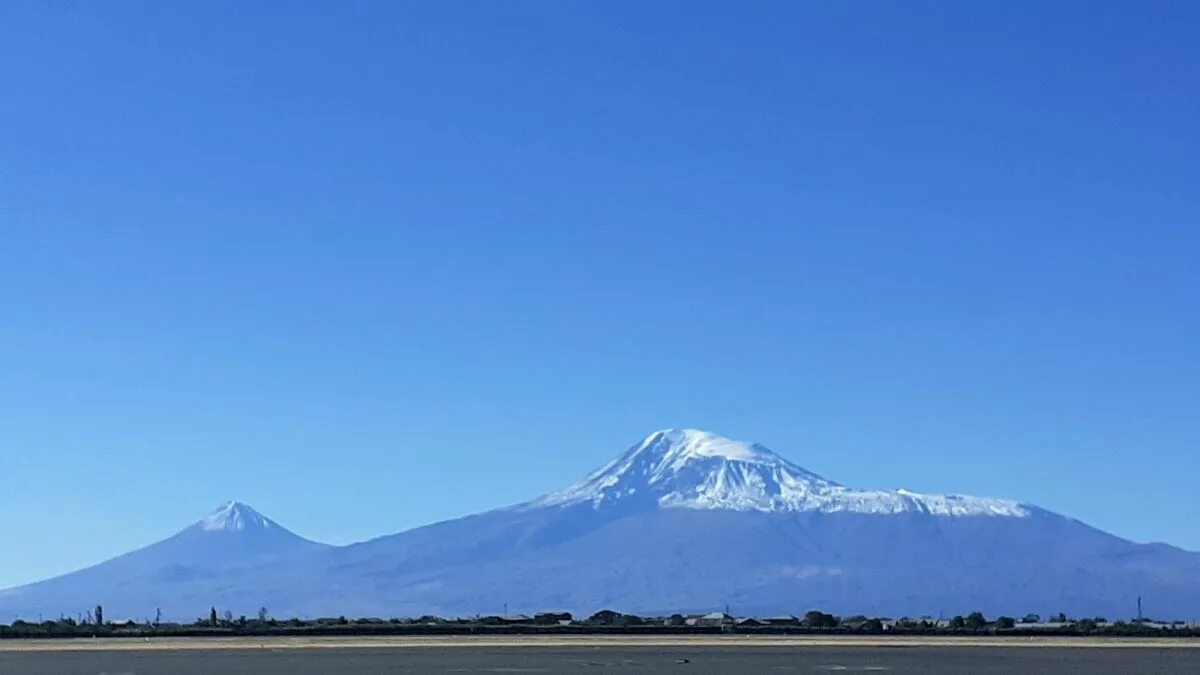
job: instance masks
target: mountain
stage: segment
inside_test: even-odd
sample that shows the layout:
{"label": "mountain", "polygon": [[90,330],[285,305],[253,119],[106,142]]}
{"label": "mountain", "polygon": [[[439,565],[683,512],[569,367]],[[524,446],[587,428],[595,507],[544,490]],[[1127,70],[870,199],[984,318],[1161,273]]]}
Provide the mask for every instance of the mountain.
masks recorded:
{"label": "mountain", "polygon": [[[1029,504],[997,499],[848,488],[795,465],[769,450],[693,429],[657,431],[575,485],[517,506],[424,527],[337,550],[316,578],[341,580],[336,602],[374,612],[468,614],[508,607],[522,611],[550,608],[590,611],[606,607],[646,613],[711,610],[728,604],[740,613],[802,612],[806,609],[899,616],[965,613],[975,610],[1016,615],[1064,611],[1083,615],[1130,616],[1140,594],[1148,607],[1165,616],[1192,616],[1200,604],[1200,555],[1161,545],[1138,545]],[[331,598],[309,597],[310,608],[332,611]]]}
{"label": "mountain", "polygon": [[157,609],[192,608],[197,617],[213,588],[228,575],[293,558],[301,558],[329,547],[300,537],[242,503],[231,500],[208,515],[167,539],[79,571],[37,583],[0,592],[0,619],[12,615],[30,617],[39,614],[46,616],[75,615],[86,612],[98,604],[110,608],[109,617],[121,616],[120,609],[132,617],[154,616]]}
{"label": "mountain", "polygon": [[[917,615],[1058,613],[1116,618],[1131,616],[1140,595],[1148,612],[1161,617],[1192,617],[1200,607],[1200,555],[1160,544],[1136,544],[1035,506],[1002,499],[849,488],[801,468],[763,446],[736,442],[710,433],[687,429],[657,431],[578,483],[524,503],[342,547],[325,547],[307,542],[293,550],[277,547],[250,563],[223,565],[232,557],[224,543],[200,572],[185,566],[165,542],[129,555],[152,561],[135,574],[110,563],[23,589],[0,593],[0,617],[24,606],[51,615],[70,598],[101,598],[144,615],[151,599],[173,616],[193,617],[212,605],[248,615],[264,604],[276,615],[458,615],[554,609],[585,613],[605,608],[644,613],[699,612],[728,605],[741,614],[801,613],[812,607],[843,614]],[[232,522],[259,533],[282,529],[251,512],[242,517],[215,515],[182,532],[239,532]]]}
{"label": "mountain", "polygon": [[630,506],[766,512],[803,512],[891,514],[915,512],[939,515],[981,515],[1027,517],[1031,510],[1015,502],[959,496],[924,495],[905,491],[866,491],[847,488],[797,466],[762,445],[738,443],[705,431],[687,429],[657,431],[615,460],[569,488],[534,501],[532,507],[566,506],[589,503],[596,509]]}

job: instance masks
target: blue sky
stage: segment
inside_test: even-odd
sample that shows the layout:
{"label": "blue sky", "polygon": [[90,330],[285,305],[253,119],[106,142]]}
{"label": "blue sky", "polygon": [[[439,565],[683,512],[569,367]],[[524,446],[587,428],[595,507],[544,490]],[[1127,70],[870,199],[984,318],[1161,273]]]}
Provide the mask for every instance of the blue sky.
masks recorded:
{"label": "blue sky", "polygon": [[340,544],[517,501],[563,486],[659,427],[692,426],[766,444],[807,468],[853,486],[975,493],[1030,501],[1135,540],[1161,540],[1199,550],[1200,328],[1200,11],[1184,3],[699,3],[695,2],[297,3],[12,2],[0,8],[0,513],[0,587],[60,573],[164,537],[235,497],[307,536]]}

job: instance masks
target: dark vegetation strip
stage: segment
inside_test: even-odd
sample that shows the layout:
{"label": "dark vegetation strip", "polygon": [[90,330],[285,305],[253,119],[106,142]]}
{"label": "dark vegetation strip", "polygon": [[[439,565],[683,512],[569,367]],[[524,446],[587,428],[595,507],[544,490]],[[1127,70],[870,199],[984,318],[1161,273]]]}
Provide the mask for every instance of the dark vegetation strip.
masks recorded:
{"label": "dark vegetation strip", "polygon": [[1068,620],[1063,615],[1050,624],[1042,624],[1031,616],[1020,621],[1002,616],[991,622],[978,612],[944,621],[855,617],[841,618],[814,610],[802,616],[736,620],[728,615],[644,617],[603,610],[580,622],[565,613],[545,613],[529,617],[478,617],[450,620],[429,616],[416,619],[337,618],[275,620],[268,617],[264,607],[257,618],[219,618],[214,607],[208,617],[189,624],[156,622],[111,622],[104,619],[103,608],[99,607],[85,619],[64,618],[39,622],[15,621],[9,625],[0,625],[0,638],[91,638],[330,636],[605,635],[886,635],[909,636],[1075,636],[1200,638],[1200,625],[1146,621],[1108,622],[1100,618]]}

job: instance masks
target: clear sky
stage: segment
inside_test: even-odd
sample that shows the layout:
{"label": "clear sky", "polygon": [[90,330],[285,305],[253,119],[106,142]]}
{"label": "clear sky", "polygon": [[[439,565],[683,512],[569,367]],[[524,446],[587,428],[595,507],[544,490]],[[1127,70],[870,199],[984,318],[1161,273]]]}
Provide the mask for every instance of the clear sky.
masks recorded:
{"label": "clear sky", "polygon": [[243,500],[305,536],[341,544],[523,500],[565,485],[658,428],[687,425],[766,444],[804,467],[849,485],[972,493],[1030,501],[1138,541],[1160,540],[1200,550],[1200,8],[1187,2],[800,3],[570,2],[0,2],[0,534],[0,587],[63,572],[165,537],[229,499]]}

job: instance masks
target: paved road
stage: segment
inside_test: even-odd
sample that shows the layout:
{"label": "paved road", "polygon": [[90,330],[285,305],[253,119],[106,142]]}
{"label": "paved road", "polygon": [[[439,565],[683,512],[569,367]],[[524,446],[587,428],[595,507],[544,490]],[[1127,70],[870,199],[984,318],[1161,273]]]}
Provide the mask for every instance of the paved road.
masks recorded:
{"label": "paved road", "polygon": [[0,652],[0,672],[4,675],[195,675],[206,674],[311,675],[426,673],[486,673],[623,674],[658,673],[700,675],[721,675],[729,673],[793,673],[978,674],[999,673],[1089,675],[1200,673],[1200,649],[1108,648],[936,647],[633,647],[614,646],[608,647],[551,647],[378,649],[374,648],[277,650],[269,648],[255,649],[128,651]]}

